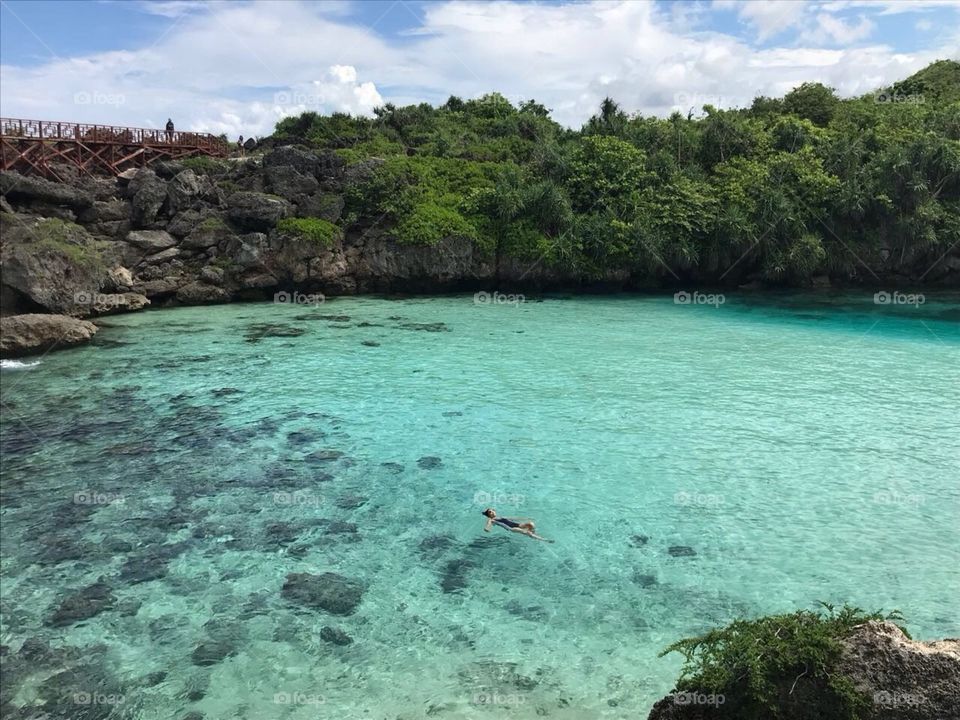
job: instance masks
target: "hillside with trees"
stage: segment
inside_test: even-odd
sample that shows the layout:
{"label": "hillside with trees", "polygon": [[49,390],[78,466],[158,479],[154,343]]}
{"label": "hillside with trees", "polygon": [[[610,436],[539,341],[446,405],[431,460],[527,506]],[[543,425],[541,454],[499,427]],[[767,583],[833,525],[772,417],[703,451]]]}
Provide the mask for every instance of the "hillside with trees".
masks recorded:
{"label": "hillside with trees", "polygon": [[657,281],[690,278],[718,282],[749,278],[772,284],[799,284],[821,274],[847,281],[871,282],[888,268],[926,282],[943,271],[930,266],[953,262],[960,233],[960,63],[940,60],[901,82],[855,99],[839,99],[833,89],[818,83],[804,83],[781,98],[757,97],[749,108],[723,110],[712,106],[663,118],[627,113],[610,97],[579,131],[566,129],[551,119],[549,109],[533,100],[514,105],[496,92],[470,101],[451,96],[440,108],[424,104],[399,107],[389,104],[377,109],[373,118],[308,113],[279,122],[272,142],[335,151],[348,165],[365,168],[364,181],[351,187],[342,224],[346,230],[385,224],[401,244],[433,245],[448,237],[467,238],[494,257],[536,258],[561,271],[590,279],[618,269]]}

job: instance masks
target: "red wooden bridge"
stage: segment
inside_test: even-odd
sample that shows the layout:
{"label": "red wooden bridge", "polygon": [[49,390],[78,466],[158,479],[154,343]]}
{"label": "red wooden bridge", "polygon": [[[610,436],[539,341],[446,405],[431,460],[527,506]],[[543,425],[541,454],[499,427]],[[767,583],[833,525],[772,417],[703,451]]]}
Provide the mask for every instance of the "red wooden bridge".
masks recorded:
{"label": "red wooden bridge", "polygon": [[70,166],[85,174],[106,173],[117,175],[131,168],[146,166],[153,162],[196,156],[226,157],[229,153],[229,145],[219,137],[212,134],[89,124],[0,118],[0,169],[17,171],[26,174],[37,174],[56,179],[63,179],[57,172],[58,165]]}

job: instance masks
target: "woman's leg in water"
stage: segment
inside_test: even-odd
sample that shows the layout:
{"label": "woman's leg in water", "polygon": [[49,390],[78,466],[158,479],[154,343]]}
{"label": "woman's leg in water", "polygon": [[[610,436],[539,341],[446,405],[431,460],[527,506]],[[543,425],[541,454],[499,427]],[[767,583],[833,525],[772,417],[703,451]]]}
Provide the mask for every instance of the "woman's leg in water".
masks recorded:
{"label": "woman's leg in water", "polygon": [[512,528],[510,531],[526,535],[534,539],[539,540],[551,543],[555,541],[549,540],[540,536],[536,534],[531,530],[522,528],[523,527]]}

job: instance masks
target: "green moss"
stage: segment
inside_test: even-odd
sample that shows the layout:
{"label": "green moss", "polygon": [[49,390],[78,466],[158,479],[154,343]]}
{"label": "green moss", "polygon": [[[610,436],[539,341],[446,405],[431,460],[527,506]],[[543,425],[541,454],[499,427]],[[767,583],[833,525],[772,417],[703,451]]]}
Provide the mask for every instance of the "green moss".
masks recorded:
{"label": "green moss", "polygon": [[221,159],[203,155],[198,156],[186,158],[179,161],[184,167],[205,174],[213,174],[226,171],[230,165]]}
{"label": "green moss", "polygon": [[90,237],[86,230],[77,224],[54,218],[40,220],[33,228],[33,236],[39,246],[65,256],[72,264],[94,271],[104,270],[106,265],[102,255],[101,244]]}
{"label": "green moss", "polygon": [[220,255],[212,260],[210,264],[226,271],[237,267],[237,264],[233,258],[225,255]]}
{"label": "green moss", "polygon": [[205,219],[200,223],[199,228],[204,231],[208,231],[212,232],[224,229],[227,227],[224,221],[218,217],[210,217]]}
{"label": "green moss", "polygon": [[836,671],[842,649],[841,640],[850,635],[854,627],[870,620],[902,619],[898,612],[885,615],[879,612],[867,613],[858,608],[846,606],[838,610],[823,603],[826,612],[804,611],[749,620],[739,620],[698,637],[683,639],[667,647],[660,655],[678,651],[686,659],[675,689],[680,693],[693,692],[725,697],[724,703],[717,708],[717,719],[758,720],[776,720],[782,716],[777,702],[784,689],[796,689],[815,684],[825,687],[831,696],[819,699],[836,720],[857,720],[868,701],[856,689],[850,679]]}
{"label": "green moss", "polygon": [[277,225],[277,229],[311,241],[326,247],[332,246],[341,236],[340,229],[334,224],[319,218],[309,217],[311,218],[288,218],[280,220]]}

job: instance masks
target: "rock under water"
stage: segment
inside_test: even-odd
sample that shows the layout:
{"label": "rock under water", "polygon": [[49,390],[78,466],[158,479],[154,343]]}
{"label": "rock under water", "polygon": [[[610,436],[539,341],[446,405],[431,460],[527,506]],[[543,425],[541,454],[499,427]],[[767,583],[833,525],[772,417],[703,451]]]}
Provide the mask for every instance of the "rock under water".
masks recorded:
{"label": "rock under water", "polygon": [[282,597],[291,602],[310,609],[321,610],[338,615],[349,615],[355,612],[361,601],[364,592],[362,584],[357,581],[332,572],[326,572],[318,575],[307,573],[288,573],[281,592]]}

